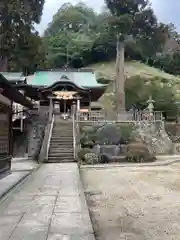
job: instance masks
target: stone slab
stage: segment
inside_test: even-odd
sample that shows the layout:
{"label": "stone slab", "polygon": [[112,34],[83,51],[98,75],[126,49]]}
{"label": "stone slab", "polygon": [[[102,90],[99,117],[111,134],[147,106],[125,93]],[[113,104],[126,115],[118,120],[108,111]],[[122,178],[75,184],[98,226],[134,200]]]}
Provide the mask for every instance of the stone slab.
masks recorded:
{"label": "stone slab", "polygon": [[21,181],[26,178],[29,174],[29,171],[25,171],[23,172],[12,172],[11,174],[0,180],[0,199],[6,194],[15,186]]}
{"label": "stone slab", "polygon": [[7,224],[2,225],[0,220],[0,233],[4,240],[50,240],[67,240],[65,239],[74,240],[94,240],[93,230],[82,186],[80,179],[79,171],[77,163],[63,163],[59,164],[43,164],[38,170],[31,173],[28,178],[13,191],[8,196],[0,205],[0,217],[7,219]]}
{"label": "stone slab", "polygon": [[75,235],[63,234],[57,233],[53,234],[54,233],[50,234],[47,240],[94,240],[94,236],[93,234],[83,235]]}
{"label": "stone slab", "polygon": [[36,161],[26,158],[12,158],[11,172],[12,171],[30,171],[36,169],[39,165]]}

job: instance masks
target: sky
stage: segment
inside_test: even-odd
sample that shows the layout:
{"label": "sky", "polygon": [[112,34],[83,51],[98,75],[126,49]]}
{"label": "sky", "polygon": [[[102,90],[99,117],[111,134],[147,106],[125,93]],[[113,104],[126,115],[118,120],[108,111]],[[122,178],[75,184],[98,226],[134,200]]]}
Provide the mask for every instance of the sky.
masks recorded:
{"label": "sky", "polygon": [[[164,22],[168,23],[172,22],[177,28],[179,32],[180,30],[180,17],[178,17],[180,8],[180,0],[151,0],[152,5],[155,12],[158,17],[159,20]],[[46,28],[49,22],[51,22],[53,16],[61,6],[61,5],[67,1],[63,0],[46,0],[45,2],[43,14],[42,19],[40,24],[36,27],[38,31],[39,31],[41,35]],[[104,2],[104,0],[86,0],[82,1],[84,2],[98,12],[102,9]],[[70,0],[66,2],[71,2],[73,5],[81,1],[79,0]]]}

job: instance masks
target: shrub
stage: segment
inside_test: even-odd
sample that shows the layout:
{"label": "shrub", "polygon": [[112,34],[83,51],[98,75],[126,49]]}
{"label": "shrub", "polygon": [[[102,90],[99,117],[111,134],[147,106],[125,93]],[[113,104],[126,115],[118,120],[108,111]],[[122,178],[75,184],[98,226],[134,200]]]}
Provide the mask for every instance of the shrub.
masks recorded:
{"label": "shrub", "polygon": [[107,79],[103,77],[99,78],[97,80],[98,83],[103,84],[109,84],[111,80],[109,79]]}
{"label": "shrub", "polygon": [[85,161],[84,159],[84,164],[98,164],[99,163],[99,159],[100,159],[98,155],[96,153],[90,152],[88,153],[86,153],[84,157]]}
{"label": "shrub", "polygon": [[124,144],[130,141],[132,137],[132,132],[134,127],[133,124],[129,123],[122,123],[124,124],[120,124],[118,127],[121,134],[121,138],[122,144]]}
{"label": "shrub", "polygon": [[85,156],[87,153],[91,153],[91,150],[88,148],[84,148],[80,149],[80,151],[78,153],[78,159],[81,161],[85,161]]}
{"label": "shrub", "polygon": [[127,145],[126,160],[132,162],[140,163],[147,162],[151,162],[155,160],[155,157],[151,154],[150,153],[147,146],[143,143],[141,142],[137,142],[135,143],[131,143]]}
{"label": "shrub", "polygon": [[174,89],[167,84],[169,83],[170,85],[170,80],[166,81],[164,78],[158,77],[152,77],[147,84],[143,78],[139,76],[135,76],[128,78],[126,81],[125,89],[126,93],[126,106],[127,110],[131,109],[134,107],[138,108],[143,109],[148,106],[147,105],[147,101],[151,95],[154,101],[154,110],[156,111],[160,111],[164,112],[164,116],[167,120],[168,117],[173,118],[175,119],[178,113],[178,108],[176,102],[177,101],[175,96],[176,94]]}

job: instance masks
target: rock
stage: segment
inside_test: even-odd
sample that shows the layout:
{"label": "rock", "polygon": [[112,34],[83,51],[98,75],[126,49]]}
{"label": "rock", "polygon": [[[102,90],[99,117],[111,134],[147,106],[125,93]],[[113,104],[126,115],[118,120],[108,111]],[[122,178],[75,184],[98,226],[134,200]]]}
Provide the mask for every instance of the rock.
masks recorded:
{"label": "rock", "polygon": [[92,152],[96,153],[98,156],[100,154],[101,148],[99,144],[95,144],[92,149]]}
{"label": "rock", "polygon": [[104,153],[100,155],[100,163],[103,163],[101,164],[112,162],[112,156],[108,155],[110,154]]}
{"label": "rock", "polygon": [[119,127],[114,124],[107,124],[97,130],[96,137],[96,141],[101,145],[105,144],[114,145],[118,143],[121,139],[121,133]]}
{"label": "rock", "polygon": [[151,154],[169,154],[172,148],[172,142],[165,130],[163,122],[155,123],[157,122],[138,122],[135,124],[135,128],[132,134],[135,140],[136,139],[138,142],[139,140],[143,142],[147,145],[148,149]]}
{"label": "rock", "polygon": [[100,145],[100,153],[103,154],[107,154],[111,156],[117,155],[120,151],[119,146],[115,145]]}

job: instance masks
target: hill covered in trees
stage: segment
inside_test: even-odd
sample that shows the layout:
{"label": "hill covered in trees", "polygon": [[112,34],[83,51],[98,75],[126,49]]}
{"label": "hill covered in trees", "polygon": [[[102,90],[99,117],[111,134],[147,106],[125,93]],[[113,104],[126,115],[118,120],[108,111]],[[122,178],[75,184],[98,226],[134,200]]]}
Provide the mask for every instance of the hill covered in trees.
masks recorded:
{"label": "hill covered in trees", "polygon": [[[61,67],[67,65],[73,67],[84,67],[90,64],[103,61],[110,61],[116,58],[117,30],[114,32],[114,28],[120,27],[120,33],[124,27],[124,29],[128,29],[128,20],[125,15],[124,18],[121,22],[116,22],[117,20],[108,9],[98,14],[86,5],[81,3],[74,5],[67,3],[62,5],[54,16],[52,21],[46,30],[43,38],[47,51],[47,61],[49,66],[53,68]],[[139,12],[138,16],[126,42],[125,51],[125,58],[128,60],[134,60],[141,61],[151,66],[162,69],[167,72],[175,75],[179,74],[180,57],[179,48],[179,36],[172,24],[168,25],[161,23],[159,23],[150,6],[146,6],[144,10]]]}
{"label": "hill covered in trees", "polygon": [[[146,101],[151,93],[156,101],[156,109],[161,110],[166,108],[166,112],[174,108],[176,113],[175,101],[179,101],[179,94],[180,52],[179,35],[172,24],[167,25],[158,21],[150,5],[145,0],[137,1],[131,0],[125,1],[105,0],[106,8],[99,14],[85,4],[81,3],[74,5],[67,3],[63,4],[54,16],[52,21],[49,25],[44,33],[43,37],[40,37],[34,28],[34,23],[39,23],[41,18],[44,0],[36,1],[29,5],[28,1],[24,1],[24,4],[14,5],[12,0],[8,0],[8,4],[1,4],[0,8],[1,32],[0,36],[1,46],[1,52],[0,67],[2,72],[5,64],[6,70],[13,71],[22,71],[27,74],[32,73],[38,69],[55,68],[65,67],[64,66],[77,68],[90,66],[96,70],[101,77],[110,80],[114,79],[115,73],[115,61],[117,54],[117,44],[123,46],[126,64],[125,63],[126,85],[126,104],[127,108],[131,108],[133,104],[138,105]],[[104,97],[113,104],[112,84],[111,83]],[[140,89],[143,94],[139,93]]]}
{"label": "hill covered in trees", "polygon": [[[176,115],[178,111],[177,103],[179,99],[180,80],[178,76],[180,72],[180,66],[179,35],[172,24],[167,25],[158,21],[150,5],[145,0],[140,3],[134,3],[134,1],[122,2],[112,1],[106,0],[105,2],[107,7],[104,12],[98,14],[86,5],[82,3],[75,5],[69,3],[62,5],[54,16],[52,21],[49,25],[44,34],[43,41],[46,46],[47,52],[47,62],[51,68],[58,68],[63,66],[74,67],[91,67],[96,71],[100,80],[114,80],[116,72],[115,65],[116,51],[118,42],[124,45],[126,82],[125,86],[126,98],[126,108],[129,109],[133,106],[143,108],[151,94],[155,102],[155,109],[164,111],[168,115]],[[110,82],[107,91],[100,100],[110,112],[116,101],[112,82]]]}

